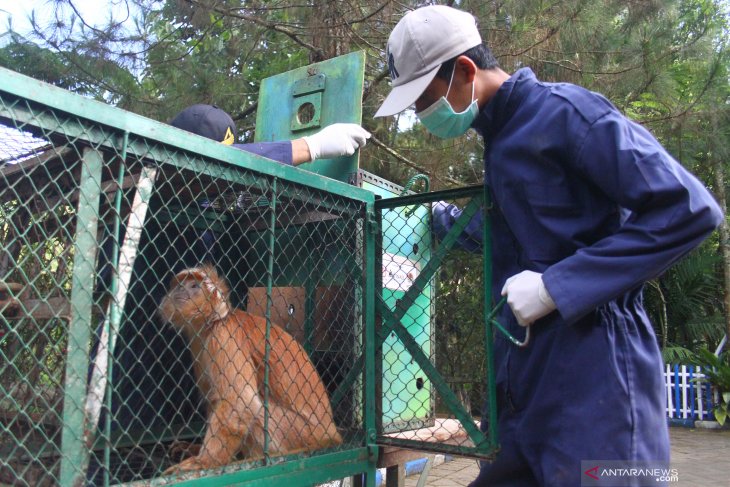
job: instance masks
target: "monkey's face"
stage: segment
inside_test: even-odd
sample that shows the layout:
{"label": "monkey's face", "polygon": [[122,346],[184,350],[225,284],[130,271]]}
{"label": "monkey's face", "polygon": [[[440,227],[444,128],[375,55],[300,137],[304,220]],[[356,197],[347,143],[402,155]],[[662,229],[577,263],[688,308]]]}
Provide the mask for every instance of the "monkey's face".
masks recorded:
{"label": "monkey's face", "polygon": [[208,323],[225,318],[229,309],[227,303],[226,289],[216,274],[204,268],[205,269],[190,269],[177,274],[172,280],[169,291],[160,304],[158,311],[159,316],[166,321],[185,331],[198,331]]}

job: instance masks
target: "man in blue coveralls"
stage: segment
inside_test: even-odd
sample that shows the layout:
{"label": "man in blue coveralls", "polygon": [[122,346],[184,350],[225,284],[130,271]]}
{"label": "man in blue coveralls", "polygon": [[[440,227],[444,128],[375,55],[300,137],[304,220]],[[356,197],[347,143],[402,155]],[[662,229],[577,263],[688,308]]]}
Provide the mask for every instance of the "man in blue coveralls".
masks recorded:
{"label": "man in blue coveralls", "polygon": [[[719,206],[700,182],[675,161],[645,128],[627,119],[604,97],[574,85],[540,82],[528,67],[510,75],[501,70],[489,49],[482,43],[473,15],[444,6],[429,6],[407,13],[395,27],[386,46],[393,88],[375,116],[389,116],[415,104],[417,117],[432,134],[445,138],[460,136],[472,127],[485,139],[485,181],[491,193],[493,285],[508,301],[499,318],[513,334],[520,327],[532,326],[531,345],[521,350],[499,336],[495,343],[500,450],[494,462],[484,464],[472,486],[581,485],[581,460],[605,460],[669,462],[669,441],[665,415],[661,357],[651,325],[642,304],[642,283],[659,275],[711,233],[724,218]],[[434,232],[444,235],[462,211],[442,202],[434,207]],[[460,238],[461,247],[475,251],[481,247],[482,217],[474,218]]]}

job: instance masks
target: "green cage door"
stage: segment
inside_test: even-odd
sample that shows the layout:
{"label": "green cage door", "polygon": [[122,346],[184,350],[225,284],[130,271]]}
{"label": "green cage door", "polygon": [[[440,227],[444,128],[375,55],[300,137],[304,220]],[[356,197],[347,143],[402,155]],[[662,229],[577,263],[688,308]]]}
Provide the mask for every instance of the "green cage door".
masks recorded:
{"label": "green cage door", "polygon": [[[469,254],[457,249],[457,239],[472,218],[486,208],[484,186],[474,186],[460,189],[387,198],[376,200],[375,206],[381,257],[376,265],[383,273],[375,290],[376,323],[376,364],[382,364],[382,370],[377,371],[382,389],[379,400],[377,444],[438,453],[447,453],[489,459],[497,450],[496,414],[492,354],[492,337],[491,268],[489,260],[483,256],[492,254],[488,243],[481,255]],[[454,348],[443,342],[455,339],[464,325],[464,316],[437,315],[436,309],[447,300],[463,307],[471,323],[468,342],[473,344],[464,369],[473,371],[472,378],[456,377],[450,365],[460,358],[447,356]],[[455,203],[464,210],[449,233],[439,241],[432,237],[431,206],[441,202]],[[479,275],[480,282],[448,288],[439,285],[439,276],[446,272],[458,275],[462,269],[453,269],[454,262],[467,262],[476,272],[464,273],[465,277]],[[483,241],[488,242],[489,220],[485,218]]]}

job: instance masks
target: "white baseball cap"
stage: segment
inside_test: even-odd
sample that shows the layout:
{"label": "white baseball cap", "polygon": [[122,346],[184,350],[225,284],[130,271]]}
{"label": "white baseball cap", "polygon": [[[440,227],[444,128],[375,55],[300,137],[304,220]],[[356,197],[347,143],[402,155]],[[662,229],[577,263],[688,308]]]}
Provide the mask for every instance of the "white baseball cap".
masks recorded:
{"label": "white baseball cap", "polygon": [[409,12],[396,25],[389,38],[386,51],[391,80],[392,89],[374,117],[388,116],[401,112],[413,104],[433,80],[441,64],[482,43],[481,37],[478,31],[475,18],[469,13],[446,6],[437,5],[423,7]]}

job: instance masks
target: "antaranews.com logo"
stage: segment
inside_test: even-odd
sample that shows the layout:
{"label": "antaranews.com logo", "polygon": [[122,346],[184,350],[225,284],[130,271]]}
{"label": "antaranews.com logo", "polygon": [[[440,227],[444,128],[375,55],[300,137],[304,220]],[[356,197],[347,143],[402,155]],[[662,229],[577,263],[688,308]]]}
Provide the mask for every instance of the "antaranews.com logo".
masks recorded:
{"label": "antaranews.com logo", "polygon": [[679,481],[679,474],[677,469],[672,467],[666,462],[599,460],[586,460],[581,462],[581,487],[653,487],[667,485]]}

